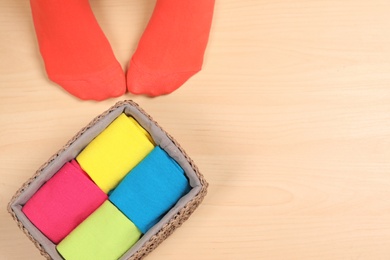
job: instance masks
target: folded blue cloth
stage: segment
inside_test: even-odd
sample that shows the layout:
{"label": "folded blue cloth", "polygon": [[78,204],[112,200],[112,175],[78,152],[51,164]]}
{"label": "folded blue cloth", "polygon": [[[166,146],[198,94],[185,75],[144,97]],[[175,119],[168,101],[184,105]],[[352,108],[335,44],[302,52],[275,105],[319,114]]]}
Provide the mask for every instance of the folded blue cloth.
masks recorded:
{"label": "folded blue cloth", "polygon": [[174,206],[177,201],[184,195],[189,192],[190,188],[188,181],[184,175],[183,169],[163,150],[158,145],[135,167],[129,172],[126,176],[112,192],[108,199],[121,211],[144,233],[145,233],[162,218],[165,213]]}

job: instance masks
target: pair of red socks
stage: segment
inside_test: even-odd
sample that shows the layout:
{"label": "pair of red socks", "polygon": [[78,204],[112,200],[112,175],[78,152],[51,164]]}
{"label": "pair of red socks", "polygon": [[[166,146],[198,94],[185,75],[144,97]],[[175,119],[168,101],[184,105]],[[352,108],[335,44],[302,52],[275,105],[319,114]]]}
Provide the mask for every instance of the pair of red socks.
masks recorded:
{"label": "pair of red socks", "polygon": [[126,76],[115,56],[109,43],[94,16],[88,0],[30,0],[35,28],[41,53],[44,61],[47,73],[50,79],[60,85],[71,94],[85,100],[103,100],[108,98],[121,96],[127,90],[135,94],[143,94],[151,96],[156,96],[170,93],[178,88],[187,80],[201,69],[204,53],[208,39],[214,7],[214,0],[157,0],[155,8],[147,27],[140,40],[136,51],[130,61]]}

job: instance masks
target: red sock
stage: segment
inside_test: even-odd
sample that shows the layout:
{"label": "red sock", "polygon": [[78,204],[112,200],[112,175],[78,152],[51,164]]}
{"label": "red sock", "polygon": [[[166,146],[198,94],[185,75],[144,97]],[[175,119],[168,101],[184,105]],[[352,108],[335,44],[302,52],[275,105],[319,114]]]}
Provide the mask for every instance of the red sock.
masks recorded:
{"label": "red sock", "polygon": [[48,76],[53,81],[57,83],[70,93],[82,99],[87,99],[102,100],[111,97],[116,97],[125,93],[126,89],[126,85],[124,73],[120,65],[114,56],[113,52],[109,43],[97,22],[93,14],[90,6],[88,0],[31,0],[31,5],[34,23],[40,49]]}
{"label": "red sock", "polygon": [[214,6],[214,0],[182,0],[178,1],[166,0],[157,0],[155,9],[147,27],[130,62],[127,74],[127,86],[129,91],[135,94],[146,94],[152,96],[156,96],[170,93],[179,87],[194,74],[201,70],[203,60],[203,56],[207,43],[210,29]]}

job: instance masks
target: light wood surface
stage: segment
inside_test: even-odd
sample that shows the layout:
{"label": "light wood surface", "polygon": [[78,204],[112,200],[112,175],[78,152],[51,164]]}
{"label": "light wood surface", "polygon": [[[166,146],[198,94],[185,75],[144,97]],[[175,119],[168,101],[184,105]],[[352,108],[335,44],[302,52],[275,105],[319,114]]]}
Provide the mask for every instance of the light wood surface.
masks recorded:
{"label": "light wood surface", "polygon": [[[209,193],[200,207],[189,220],[146,259],[390,259],[390,2],[386,0],[320,0],[316,1],[300,0],[267,1],[263,0],[217,0],[213,25],[203,70],[171,95],[155,98],[129,95],[101,102],[83,102],[71,96],[47,79],[37,45],[28,0],[0,0],[0,259],[42,259],[33,245],[18,228],[6,211],[6,205],[13,194],[36,170],[45,161],[85,124],[119,100],[132,99],[138,103],[178,140],[195,161],[210,184]],[[98,20],[111,43],[118,59],[125,69],[152,11],[155,0],[91,0]]]}

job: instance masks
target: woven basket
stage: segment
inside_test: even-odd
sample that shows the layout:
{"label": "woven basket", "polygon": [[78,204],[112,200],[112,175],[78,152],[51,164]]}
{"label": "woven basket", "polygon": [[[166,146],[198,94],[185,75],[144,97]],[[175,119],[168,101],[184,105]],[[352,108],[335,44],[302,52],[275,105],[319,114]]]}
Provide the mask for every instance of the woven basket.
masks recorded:
{"label": "woven basket", "polygon": [[192,160],[176,141],[175,139],[166,132],[137,104],[130,100],[119,102],[109,109],[91,121],[87,126],[83,128],[72,138],[56,153],[52,156],[37,170],[35,174],[22,185],[12,198],[8,205],[8,211],[16,222],[19,227],[35,245],[46,259],[61,259],[53,244],[26,218],[21,209],[26,202],[61,166],[64,162],[73,158],[79,153],[82,148],[96,136],[111,122],[122,112],[134,117],[152,136],[155,140],[156,144],[167,147],[166,151],[172,155],[175,159],[183,168],[192,188],[192,190],[180,200],[176,206],[169,211],[158,224],[149,231],[131,248],[119,259],[141,259],[151,252],[185,221],[186,221],[202,201],[207,192],[208,184]]}

